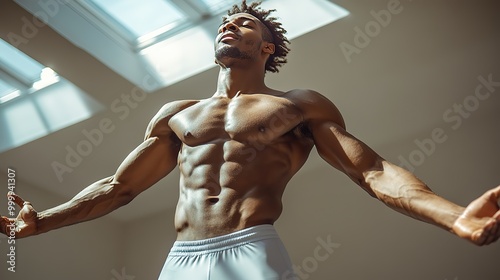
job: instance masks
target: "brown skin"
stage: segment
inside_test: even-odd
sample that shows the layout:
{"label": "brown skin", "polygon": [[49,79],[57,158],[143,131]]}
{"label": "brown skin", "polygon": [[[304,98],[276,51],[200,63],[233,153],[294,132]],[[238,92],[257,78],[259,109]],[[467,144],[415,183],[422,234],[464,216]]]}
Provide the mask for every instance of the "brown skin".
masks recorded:
{"label": "brown skin", "polygon": [[325,161],[348,176],[372,196],[401,213],[441,227],[478,245],[490,244],[500,237],[500,212],[498,204],[500,187],[490,190],[464,208],[450,202],[436,195],[422,182],[409,172],[385,160],[366,145],[347,132],[341,114],[331,102],[320,94],[310,90],[275,91],[264,84],[265,62],[276,46],[262,40],[263,27],[257,19],[247,14],[236,14],[220,27],[215,45],[216,61],[220,68],[217,92],[212,97],[202,100],[175,101],[164,105],[149,124],[144,142],[128,155],[114,175],[90,185],[68,202],[40,213],[16,194],[9,194],[22,209],[16,219],[0,218],[0,231],[5,234],[10,230],[9,225],[16,223],[17,238],[39,234],[58,228],[100,217],[126,204],[168,174],[178,165],[180,170],[180,194],[175,216],[175,226],[178,232],[177,240],[199,240],[229,233],[259,224],[273,224],[282,212],[281,198],[288,182],[305,162],[313,145]]}

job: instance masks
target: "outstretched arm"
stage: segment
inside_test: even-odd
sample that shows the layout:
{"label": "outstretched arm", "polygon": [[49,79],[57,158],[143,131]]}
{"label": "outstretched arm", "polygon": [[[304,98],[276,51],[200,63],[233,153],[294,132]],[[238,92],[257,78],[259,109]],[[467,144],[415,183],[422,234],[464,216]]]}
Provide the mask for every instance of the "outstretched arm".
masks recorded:
{"label": "outstretched arm", "polygon": [[484,245],[496,241],[500,236],[500,213],[498,203],[500,195],[500,187],[489,191],[473,202],[466,208],[459,206],[433,193],[428,186],[408,171],[385,160],[365,144],[347,132],[340,114],[335,106],[323,97],[316,93],[308,93],[308,102],[303,108],[306,121],[313,136],[319,155],[331,165],[348,175],[355,182],[371,195],[395,210],[416,219],[436,225],[449,231],[478,245]]}
{"label": "outstretched arm", "polygon": [[0,225],[0,231],[5,234],[11,230],[12,225],[16,225],[16,239],[45,232],[62,227],[101,217],[128,203],[140,193],[153,185],[175,168],[180,142],[168,125],[168,119],[187,104],[175,102],[164,106],[153,119],[148,127],[144,142],[131,152],[118,168],[114,175],[98,181],[84,189],[69,201],[53,208],[37,213],[28,201],[26,202],[16,195],[12,196],[17,204],[22,208],[16,220],[1,216]]}
{"label": "outstretched arm", "polygon": [[176,166],[176,157],[178,149],[178,145],[166,136],[152,136],[147,139],[129,154],[119,167],[114,175],[96,182],[84,189],[68,202],[48,210],[38,213],[37,234],[46,232],[61,227],[97,218],[107,214],[118,208],[127,204],[140,193],[154,184],[169,173]]}

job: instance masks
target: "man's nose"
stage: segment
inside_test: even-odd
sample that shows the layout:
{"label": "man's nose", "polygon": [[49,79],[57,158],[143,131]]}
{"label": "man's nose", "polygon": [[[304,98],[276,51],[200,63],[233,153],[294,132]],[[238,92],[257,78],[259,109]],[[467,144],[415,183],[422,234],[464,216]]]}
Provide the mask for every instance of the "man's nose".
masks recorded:
{"label": "man's nose", "polygon": [[238,31],[238,26],[236,25],[232,22],[228,22],[222,26],[222,32],[226,32],[228,30],[234,32]]}

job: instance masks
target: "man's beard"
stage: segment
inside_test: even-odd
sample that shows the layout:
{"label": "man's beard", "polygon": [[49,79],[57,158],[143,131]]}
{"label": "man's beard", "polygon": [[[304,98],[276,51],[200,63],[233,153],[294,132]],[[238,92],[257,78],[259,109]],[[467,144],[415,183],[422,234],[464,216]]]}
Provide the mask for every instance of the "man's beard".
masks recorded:
{"label": "man's beard", "polygon": [[230,46],[225,46],[220,48],[215,51],[215,57],[217,61],[220,61],[225,58],[232,58],[244,60],[252,60],[253,58],[250,53],[244,52],[243,52],[236,47]]}

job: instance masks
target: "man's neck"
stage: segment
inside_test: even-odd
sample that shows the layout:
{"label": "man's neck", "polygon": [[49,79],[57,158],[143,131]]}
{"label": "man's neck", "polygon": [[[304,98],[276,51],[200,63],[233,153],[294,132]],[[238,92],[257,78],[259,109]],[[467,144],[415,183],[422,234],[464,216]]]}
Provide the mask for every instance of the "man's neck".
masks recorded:
{"label": "man's neck", "polygon": [[222,96],[230,98],[236,97],[235,96],[240,93],[258,93],[270,90],[265,84],[264,79],[265,73],[259,69],[247,68],[227,68],[221,67],[219,73],[216,96]]}

